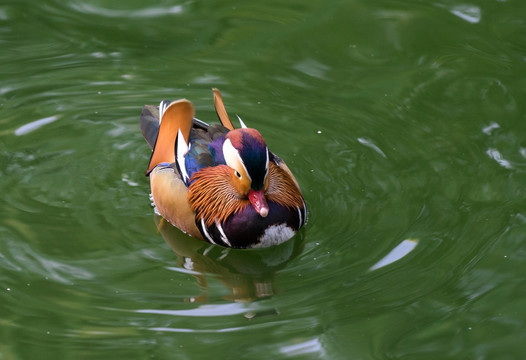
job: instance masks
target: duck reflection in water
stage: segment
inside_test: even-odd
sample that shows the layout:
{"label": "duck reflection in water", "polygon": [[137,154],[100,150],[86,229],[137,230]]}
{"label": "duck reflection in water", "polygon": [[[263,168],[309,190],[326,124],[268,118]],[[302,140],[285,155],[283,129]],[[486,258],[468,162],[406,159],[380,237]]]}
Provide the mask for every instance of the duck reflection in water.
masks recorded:
{"label": "duck reflection in water", "polygon": [[188,299],[188,301],[199,302],[206,302],[208,298],[208,277],[217,278],[232,292],[225,299],[237,301],[250,301],[273,296],[275,291],[273,282],[277,272],[285,267],[293,259],[301,253],[304,247],[304,240],[303,231],[300,231],[296,237],[280,245],[259,249],[242,250],[222,247],[204,242],[193,238],[185,234],[165,220],[161,216],[155,215],[155,222],[162,236],[178,257],[178,266],[191,271],[197,279],[197,283],[202,290],[202,294]]}

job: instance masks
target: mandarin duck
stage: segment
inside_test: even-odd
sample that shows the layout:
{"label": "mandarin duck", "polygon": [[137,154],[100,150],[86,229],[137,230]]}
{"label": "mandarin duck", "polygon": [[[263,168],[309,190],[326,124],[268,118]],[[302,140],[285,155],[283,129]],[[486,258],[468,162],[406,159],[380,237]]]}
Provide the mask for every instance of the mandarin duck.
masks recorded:
{"label": "mandarin duck", "polygon": [[235,129],[225,109],[220,92],[213,88],[215,107],[220,123],[210,125],[194,117],[194,108],[191,102],[185,99],[173,101],[162,101],[159,106],[147,105],[143,108],[140,119],[142,133],[152,151],[146,175],[150,177],[151,193],[156,210],[162,217],[187,234],[213,244],[236,248],[266,247],[279,244],[291,238],[305,223],[307,213],[305,204],[299,185],[285,162],[268,149],[262,136],[257,130],[247,127],[238,116],[241,128]]}

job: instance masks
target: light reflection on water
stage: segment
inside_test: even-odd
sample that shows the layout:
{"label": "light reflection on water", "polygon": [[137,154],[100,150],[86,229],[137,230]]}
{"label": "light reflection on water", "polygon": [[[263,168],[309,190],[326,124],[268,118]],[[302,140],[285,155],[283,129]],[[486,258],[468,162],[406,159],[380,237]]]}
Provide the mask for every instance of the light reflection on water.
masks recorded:
{"label": "light reflection on water", "polygon": [[399,260],[409,254],[418,244],[418,240],[412,239],[405,239],[393,249],[384,257],[372,266],[369,270],[375,270],[383,267],[393,263],[394,262]]}
{"label": "light reflection on water", "polygon": [[136,313],[154,314],[158,314],[172,316],[188,316],[192,317],[199,316],[205,317],[214,316],[228,316],[232,315],[243,314],[250,310],[252,306],[248,306],[240,303],[231,303],[227,304],[207,305],[202,305],[196,308],[185,310],[167,310],[145,309],[137,310]]}

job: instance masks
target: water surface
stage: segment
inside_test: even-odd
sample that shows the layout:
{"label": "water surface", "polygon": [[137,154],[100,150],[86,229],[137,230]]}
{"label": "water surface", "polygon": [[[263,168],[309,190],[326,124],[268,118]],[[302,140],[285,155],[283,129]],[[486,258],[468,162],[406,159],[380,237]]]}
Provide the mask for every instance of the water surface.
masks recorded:
{"label": "water surface", "polygon": [[[0,110],[0,359],[197,359],[201,358],[396,359],[521,359],[526,351],[526,255],[525,251],[526,115],[526,4],[514,0],[467,3],[456,1],[300,1],[252,3],[223,2],[59,1],[20,1],[0,4]],[[148,179],[143,176],[150,152],[139,131],[138,118],[143,104],[184,97],[194,101],[199,119],[215,122],[211,87],[221,88],[228,111],[261,131],[271,149],[288,162],[303,190],[310,211],[307,227],[291,241],[271,249],[252,251],[231,250],[201,243],[159,222],[150,204]]]}

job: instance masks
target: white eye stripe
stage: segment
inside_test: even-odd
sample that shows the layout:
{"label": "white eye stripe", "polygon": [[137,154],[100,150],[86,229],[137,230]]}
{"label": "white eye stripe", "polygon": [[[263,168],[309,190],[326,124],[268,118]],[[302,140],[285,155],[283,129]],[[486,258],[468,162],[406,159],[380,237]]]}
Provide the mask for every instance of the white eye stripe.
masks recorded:
{"label": "white eye stripe", "polygon": [[237,149],[235,149],[230,140],[231,139],[226,139],[223,145],[223,154],[226,164],[235,170],[241,173],[246,175],[251,182],[252,180]]}
{"label": "white eye stripe", "polygon": [[269,163],[269,151],[267,147],[266,150],[266,159],[265,168],[264,183],[266,180],[268,175]]}

